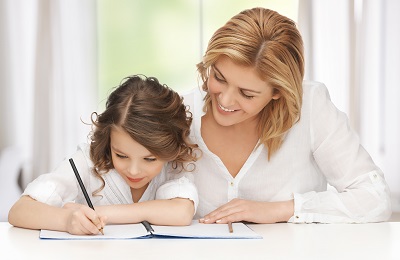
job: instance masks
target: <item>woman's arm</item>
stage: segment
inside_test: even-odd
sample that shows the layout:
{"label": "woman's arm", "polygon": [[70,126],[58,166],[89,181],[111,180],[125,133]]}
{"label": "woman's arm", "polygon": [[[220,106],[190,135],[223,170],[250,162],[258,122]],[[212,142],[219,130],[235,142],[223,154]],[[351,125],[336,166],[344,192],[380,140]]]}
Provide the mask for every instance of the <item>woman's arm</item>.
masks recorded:
{"label": "woman's arm", "polygon": [[155,200],[123,205],[115,205],[99,206],[95,207],[96,211],[101,215],[107,217],[107,223],[117,224],[138,223],[145,220],[156,225],[175,225],[177,226],[190,225],[194,214],[194,202],[191,200],[183,198],[173,198],[175,199],[163,200]]}
{"label": "woman's arm", "polygon": [[69,232],[72,234],[99,234],[99,229],[104,226],[104,220],[99,218],[95,211],[84,205],[77,204],[73,207],[65,207],[61,208],[49,205],[35,200],[28,196],[22,196],[12,207],[9,212],[8,219],[9,223],[17,227],[32,229],[45,229]]}
{"label": "woman's arm", "polygon": [[203,223],[218,223],[225,224],[229,222],[235,222],[244,221],[256,223],[271,223],[286,222],[293,216],[294,210],[294,204],[293,200],[276,202],[263,202],[238,199],[234,199],[206,215],[199,221]]}
{"label": "woman's arm", "polygon": [[319,222],[324,223],[355,223],[378,222],[387,220],[391,216],[390,194],[388,186],[384,178],[384,174],[374,162],[371,157],[361,144],[358,135],[351,127],[346,114],[337,109],[330,99],[328,89],[323,85],[312,87],[308,109],[310,110],[310,132],[313,157],[321,173],[325,176],[328,183],[332,186],[325,191],[311,191],[300,194],[294,192],[295,208],[295,218],[290,221],[301,223]]}

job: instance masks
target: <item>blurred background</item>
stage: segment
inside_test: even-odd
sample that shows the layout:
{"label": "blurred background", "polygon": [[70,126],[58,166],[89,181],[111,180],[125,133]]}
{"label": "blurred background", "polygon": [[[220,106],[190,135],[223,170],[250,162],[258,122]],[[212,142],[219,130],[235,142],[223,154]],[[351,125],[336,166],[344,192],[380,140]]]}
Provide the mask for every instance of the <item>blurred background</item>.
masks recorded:
{"label": "blurred background", "polygon": [[325,83],[336,106],[348,115],[352,126],[359,134],[363,145],[382,169],[391,188],[394,210],[400,211],[400,73],[400,1],[392,0],[266,0],[262,1],[226,0],[83,0],[0,0],[0,221],[6,220],[8,209],[28,183],[39,175],[50,171],[65,158],[75,152],[78,143],[87,142],[91,111],[103,111],[107,95],[125,76],[136,74],[152,75],[180,93],[199,86],[196,64],[200,61],[211,35],[230,18],[244,9],[260,6],[272,9],[294,20],[302,33],[305,45],[306,65],[306,79],[316,80]]}

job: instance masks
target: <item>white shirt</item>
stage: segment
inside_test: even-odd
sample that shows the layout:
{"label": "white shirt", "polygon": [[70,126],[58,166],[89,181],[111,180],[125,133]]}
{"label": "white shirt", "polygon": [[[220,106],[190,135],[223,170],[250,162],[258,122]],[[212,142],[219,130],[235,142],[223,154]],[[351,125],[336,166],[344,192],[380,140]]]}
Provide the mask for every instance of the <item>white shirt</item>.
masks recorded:
{"label": "white shirt", "polygon": [[301,223],[319,222],[324,223],[355,223],[386,221],[391,215],[390,193],[382,172],[374,163],[368,154],[360,144],[357,134],[351,129],[346,115],[337,109],[331,101],[326,87],[321,83],[305,81],[303,85],[303,102],[300,121],[290,129],[280,149],[268,161],[267,154],[267,148],[261,145],[254,149],[234,179],[218,156],[209,151],[201,136],[201,118],[204,114],[203,109],[203,98],[205,93],[197,88],[184,95],[185,104],[189,106],[194,118],[191,130],[191,140],[198,144],[203,153],[202,157],[197,161],[194,176],[200,199],[195,218],[200,218],[224,204],[235,198],[259,201],[282,201],[294,199],[294,214],[288,222]]}
{"label": "white shirt", "polygon": [[[86,205],[86,201],[68,159],[65,159],[53,172],[41,175],[28,185],[22,195],[28,195],[38,201],[54,206],[61,207],[68,202],[74,202]],[[89,196],[94,206],[118,204],[129,204],[133,203],[130,187],[114,168],[102,176],[105,181],[105,188],[93,197],[92,192],[101,187],[101,180],[95,176],[92,170],[93,164],[89,155],[89,144],[83,144],[78,146],[78,150],[72,157],[80,175]],[[196,209],[198,204],[198,196],[197,191],[190,173],[186,173],[178,175],[167,174],[170,165],[166,164],[160,173],[152,180],[139,201],[147,201],[156,199],[187,198],[193,201]]]}

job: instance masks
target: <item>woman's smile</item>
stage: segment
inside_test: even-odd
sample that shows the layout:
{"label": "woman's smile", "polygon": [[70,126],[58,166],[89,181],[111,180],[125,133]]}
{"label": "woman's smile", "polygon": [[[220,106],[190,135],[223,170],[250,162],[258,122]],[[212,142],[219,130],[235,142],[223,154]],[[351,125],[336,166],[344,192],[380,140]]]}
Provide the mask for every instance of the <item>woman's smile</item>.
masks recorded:
{"label": "woman's smile", "polygon": [[226,108],[220,104],[218,103],[217,109],[219,113],[223,114],[224,115],[229,115],[238,110],[234,110]]}
{"label": "woman's smile", "polygon": [[237,110],[234,110],[226,108],[219,103],[218,104],[219,108],[224,111],[227,112],[233,112]]}

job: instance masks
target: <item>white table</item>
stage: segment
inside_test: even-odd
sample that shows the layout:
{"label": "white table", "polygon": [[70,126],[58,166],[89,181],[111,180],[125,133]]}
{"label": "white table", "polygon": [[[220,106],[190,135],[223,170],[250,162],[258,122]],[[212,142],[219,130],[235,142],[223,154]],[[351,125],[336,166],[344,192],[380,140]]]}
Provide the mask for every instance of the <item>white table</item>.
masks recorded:
{"label": "white table", "polygon": [[385,260],[390,259],[400,259],[400,222],[391,222],[364,224],[257,224],[249,225],[253,230],[262,235],[263,239],[238,240],[202,239],[144,239],[122,240],[92,240],[88,241],[74,240],[39,240],[39,230],[30,230],[13,227],[7,222],[0,222],[0,260],[17,259],[30,260],[37,259],[74,260],[79,259],[96,260],[107,259],[111,260],[128,259],[183,259],[187,260],[196,259],[240,259],[244,260],[263,259],[363,259]]}

